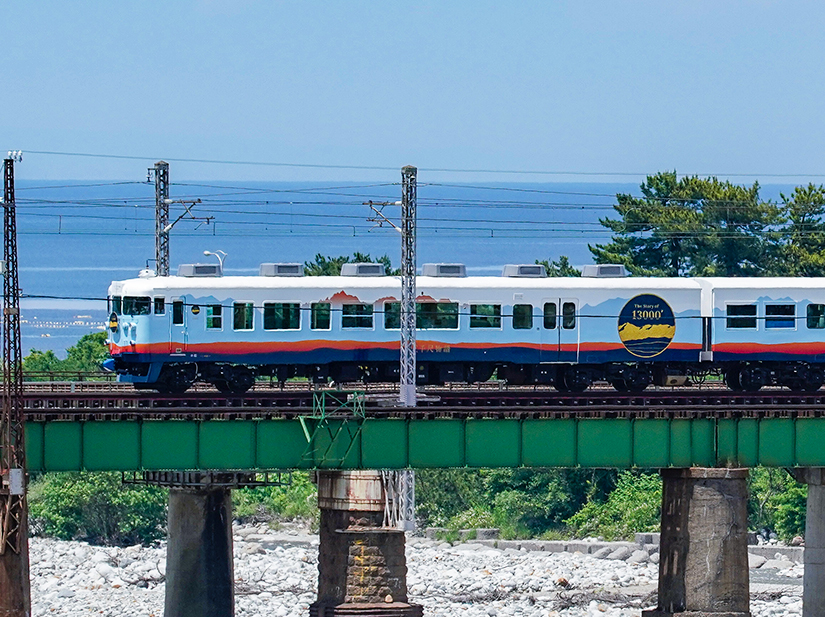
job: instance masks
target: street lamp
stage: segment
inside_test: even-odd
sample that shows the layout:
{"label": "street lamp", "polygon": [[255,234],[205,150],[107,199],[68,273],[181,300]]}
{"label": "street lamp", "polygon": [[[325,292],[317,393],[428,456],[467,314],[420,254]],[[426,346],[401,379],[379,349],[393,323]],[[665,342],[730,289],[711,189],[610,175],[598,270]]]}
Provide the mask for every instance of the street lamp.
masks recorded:
{"label": "street lamp", "polygon": [[221,272],[222,275],[224,267],[223,266],[224,260],[227,255],[227,253],[221,250],[219,250],[212,252],[207,250],[203,252],[204,256],[214,256],[218,259]]}

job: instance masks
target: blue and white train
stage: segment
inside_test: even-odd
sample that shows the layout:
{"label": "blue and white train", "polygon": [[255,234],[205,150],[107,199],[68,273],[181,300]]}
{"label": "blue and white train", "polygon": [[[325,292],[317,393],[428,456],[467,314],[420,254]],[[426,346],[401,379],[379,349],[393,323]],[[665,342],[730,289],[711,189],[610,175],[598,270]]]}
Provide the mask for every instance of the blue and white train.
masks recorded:
{"label": "blue and white train", "polygon": [[[721,373],[730,389],[752,391],[771,384],[806,391],[819,389],[825,379],[825,278],[646,278],[625,276],[622,266],[588,266],[581,278],[548,278],[542,265],[507,265],[501,277],[468,276],[461,264],[425,264],[417,281],[417,377],[422,384],[487,380],[495,374],[513,384],[547,384],[561,391],[583,391],[595,381],[605,380],[621,391],[643,391],[649,384],[682,385],[712,373]],[[226,392],[245,392],[258,376],[272,376],[281,381],[298,376],[317,381],[398,381],[401,278],[385,275],[381,264],[346,264],[341,276],[304,277],[300,264],[263,264],[258,276],[222,276],[218,265],[182,265],[177,276],[159,277],[146,270],[137,278],[113,282],[109,289],[110,316],[108,341],[118,379],[163,392],[182,392],[195,382],[207,382]]]}

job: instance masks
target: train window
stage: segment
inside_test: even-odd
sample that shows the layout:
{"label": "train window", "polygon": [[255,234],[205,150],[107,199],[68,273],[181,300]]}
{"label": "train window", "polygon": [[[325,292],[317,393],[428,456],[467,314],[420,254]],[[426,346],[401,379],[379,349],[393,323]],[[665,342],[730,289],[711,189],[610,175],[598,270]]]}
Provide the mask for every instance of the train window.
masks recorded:
{"label": "train window", "polygon": [[111,302],[112,306],[111,311],[120,314],[122,313],[122,298],[118,296],[111,298]]}
{"label": "train window", "polygon": [[513,306],[513,329],[531,329],[533,321],[533,306],[528,304],[519,304]]}
{"label": "train window", "polygon": [[[446,302],[422,302],[416,304],[416,329],[458,329],[458,304]],[[384,306],[384,316],[385,329],[400,329],[401,321],[400,302],[386,302]]]}
{"label": "train window", "polygon": [[544,319],[543,320],[545,329],[555,329],[557,326],[557,304],[553,302],[544,303],[543,312]]}
{"label": "train window", "polygon": [[373,328],[373,306],[366,304],[344,304],[342,307],[342,328]]}
{"label": "train window", "polygon": [[206,329],[222,329],[222,305],[207,305],[206,310]]}
{"label": "train window", "polygon": [[795,318],[795,304],[765,305],[766,316],[765,321],[765,329],[773,329],[782,328],[784,329],[796,327]]}
{"label": "train window", "polygon": [[417,318],[417,329],[458,329],[458,304],[449,302],[422,302],[417,304],[416,308]]}
{"label": "train window", "polygon": [[726,327],[729,329],[757,329],[757,307],[754,303],[749,305],[727,305],[727,314]]}
{"label": "train window", "polygon": [[146,315],[150,314],[151,299],[148,297],[135,297],[125,296],[123,299],[123,314],[128,315]]}
{"label": "train window", "polygon": [[314,330],[331,330],[331,307],[329,303],[313,303],[311,306],[311,322],[310,327]]}
{"label": "train window", "polygon": [[807,329],[825,329],[825,304],[808,304],[807,309]]}
{"label": "train window", "polygon": [[172,319],[173,325],[184,325],[184,304],[182,300],[177,300],[172,302],[172,311],[173,317]]}
{"label": "train window", "polygon": [[574,302],[564,302],[562,305],[562,329],[575,329],[576,325],[576,307]]}
{"label": "train window", "polygon": [[470,328],[501,328],[501,305],[482,304],[470,305]]}
{"label": "train window", "polygon": [[165,297],[154,297],[154,315],[163,315],[165,312]]}
{"label": "train window", "polygon": [[233,310],[233,330],[253,330],[254,322],[254,314],[253,303],[234,303]]}
{"label": "train window", "polygon": [[400,329],[400,323],[401,319],[400,310],[400,302],[384,302],[384,325],[385,329]]}
{"label": "train window", "polygon": [[264,303],[264,330],[300,330],[300,307],[298,303]]}

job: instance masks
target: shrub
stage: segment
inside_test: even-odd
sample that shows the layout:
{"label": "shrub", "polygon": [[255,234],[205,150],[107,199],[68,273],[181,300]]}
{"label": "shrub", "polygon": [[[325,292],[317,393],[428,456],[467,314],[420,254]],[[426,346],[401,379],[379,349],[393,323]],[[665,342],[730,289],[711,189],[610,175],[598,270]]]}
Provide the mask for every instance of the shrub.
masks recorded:
{"label": "shrub", "polygon": [[123,485],[119,473],[49,473],[34,481],[29,488],[29,507],[32,530],[62,539],[83,539],[93,543],[113,545],[127,545],[139,543],[147,543],[165,536],[167,490],[156,487]]}
{"label": "shrub", "polygon": [[306,472],[292,472],[291,477],[291,483],[283,486],[264,487],[251,489],[241,489],[233,491],[233,507],[234,517],[242,520],[249,519],[266,519],[275,518],[285,520],[303,519],[309,521],[313,527],[318,518],[317,497],[317,490],[315,485],[311,480],[310,474]]}
{"label": "shrub", "polygon": [[604,501],[592,498],[575,514],[566,521],[572,533],[578,537],[591,536],[601,536],[608,540],[629,538],[636,532],[650,532],[659,531],[662,493],[662,482],[657,474],[639,474],[628,471],[619,473],[617,486]]}

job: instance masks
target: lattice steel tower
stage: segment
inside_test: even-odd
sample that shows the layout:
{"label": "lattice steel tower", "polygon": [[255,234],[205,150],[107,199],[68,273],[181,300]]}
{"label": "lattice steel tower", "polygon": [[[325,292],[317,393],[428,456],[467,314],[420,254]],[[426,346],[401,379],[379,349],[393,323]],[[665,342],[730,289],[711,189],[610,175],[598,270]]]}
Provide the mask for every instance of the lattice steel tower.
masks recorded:
{"label": "lattice steel tower", "polygon": [[400,403],[405,406],[412,407],[416,405],[416,228],[417,192],[417,167],[407,166],[402,169],[402,221],[401,230],[402,238],[401,277],[402,281],[401,306]]}
{"label": "lattice steel tower", "polygon": [[0,532],[0,615],[21,617],[30,615],[30,590],[28,566],[27,510],[25,491],[23,392],[22,360],[20,332],[20,294],[18,277],[16,219],[14,188],[14,161],[20,159],[20,153],[12,153],[4,162],[4,256],[3,297],[3,377],[2,410],[0,414]]}
{"label": "lattice steel tower", "polygon": [[169,195],[169,164],[164,161],[158,161],[150,171],[154,169],[155,179],[156,213],[156,249],[155,253],[156,265],[157,276],[168,276],[170,264],[169,235],[169,218],[170,214]]}

